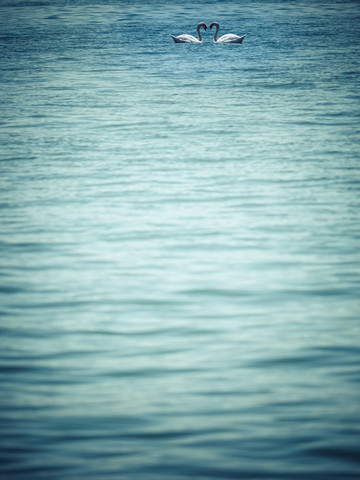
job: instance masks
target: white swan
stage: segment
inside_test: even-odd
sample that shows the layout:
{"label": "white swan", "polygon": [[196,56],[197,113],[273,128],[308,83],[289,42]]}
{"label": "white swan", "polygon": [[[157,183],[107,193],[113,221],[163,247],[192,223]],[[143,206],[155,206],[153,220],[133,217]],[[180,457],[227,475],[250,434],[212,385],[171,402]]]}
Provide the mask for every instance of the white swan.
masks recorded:
{"label": "white swan", "polygon": [[216,29],[216,32],[214,36],[213,42],[216,43],[242,43],[242,42],[246,35],[240,36],[233,34],[226,34],[222,36],[218,39],[217,38],[219,31],[219,25],[217,22],[213,22],[210,26],[210,31],[215,25]]}
{"label": "white swan", "polygon": [[203,22],[202,22],[197,25],[197,33],[198,39],[192,35],[184,34],[177,36],[176,37],[170,34],[170,35],[173,39],[175,43],[202,43],[202,38],[200,33],[200,29],[202,26],[206,32],[207,28],[207,25]]}

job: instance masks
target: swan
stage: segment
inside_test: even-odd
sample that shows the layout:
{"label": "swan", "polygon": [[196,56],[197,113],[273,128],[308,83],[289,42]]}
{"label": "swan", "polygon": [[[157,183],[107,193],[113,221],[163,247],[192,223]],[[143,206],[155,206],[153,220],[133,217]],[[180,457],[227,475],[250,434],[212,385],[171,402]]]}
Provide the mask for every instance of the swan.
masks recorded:
{"label": "swan", "polygon": [[203,22],[202,22],[197,25],[197,34],[198,38],[188,34],[184,34],[177,36],[176,37],[170,34],[170,35],[173,39],[175,43],[202,43],[203,41],[200,33],[200,29],[202,26],[206,32],[207,28],[207,25]]}
{"label": "swan", "polygon": [[216,32],[214,36],[213,42],[216,43],[242,43],[242,42],[246,35],[240,36],[233,34],[226,34],[222,36],[218,39],[217,38],[219,31],[219,25],[217,22],[213,22],[210,26],[210,31],[215,25],[216,29]]}

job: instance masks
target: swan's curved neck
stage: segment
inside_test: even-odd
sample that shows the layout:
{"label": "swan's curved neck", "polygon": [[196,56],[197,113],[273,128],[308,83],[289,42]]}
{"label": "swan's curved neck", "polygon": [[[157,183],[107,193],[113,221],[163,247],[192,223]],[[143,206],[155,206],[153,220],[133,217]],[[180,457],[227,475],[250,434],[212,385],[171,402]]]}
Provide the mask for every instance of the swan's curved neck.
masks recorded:
{"label": "swan's curved neck", "polygon": [[202,41],[202,37],[200,31],[201,26],[199,24],[197,27],[197,34],[199,41]]}
{"label": "swan's curved neck", "polygon": [[217,40],[217,39],[219,32],[219,25],[215,25],[216,29],[215,36],[214,34],[214,39],[213,39],[215,43]]}

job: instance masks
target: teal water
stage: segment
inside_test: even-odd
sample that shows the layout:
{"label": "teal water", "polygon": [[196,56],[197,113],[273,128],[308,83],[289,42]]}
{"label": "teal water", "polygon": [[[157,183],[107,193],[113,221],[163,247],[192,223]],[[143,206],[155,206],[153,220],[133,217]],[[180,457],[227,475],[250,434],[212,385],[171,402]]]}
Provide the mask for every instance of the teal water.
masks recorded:
{"label": "teal water", "polygon": [[[359,324],[360,304],[359,83],[360,3],[356,1],[259,1],[139,2],[75,0],[4,0],[0,8],[0,234],[1,256],[0,283],[1,342],[0,359],[0,476],[5,479],[99,480],[109,478],[125,480],[242,479],[330,480],[359,478],[359,447]],[[194,33],[198,22],[219,21],[222,33],[247,34],[242,45],[213,45],[213,32],[205,32],[203,45],[175,45],[168,34]]]}

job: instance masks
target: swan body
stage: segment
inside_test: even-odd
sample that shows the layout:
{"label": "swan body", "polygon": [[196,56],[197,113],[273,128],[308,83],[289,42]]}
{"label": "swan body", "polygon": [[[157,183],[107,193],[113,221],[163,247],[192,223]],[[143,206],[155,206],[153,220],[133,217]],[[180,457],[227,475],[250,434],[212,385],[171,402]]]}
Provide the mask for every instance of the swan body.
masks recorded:
{"label": "swan body", "polygon": [[206,23],[202,22],[197,25],[197,34],[198,38],[188,34],[184,34],[177,36],[170,35],[173,39],[175,43],[196,43],[198,44],[203,42],[200,31],[201,26],[206,32],[207,28]]}
{"label": "swan body", "polygon": [[246,35],[240,36],[233,34],[226,34],[217,39],[219,31],[220,28],[218,23],[217,22],[213,22],[210,26],[210,31],[215,25],[216,29],[216,30],[213,41],[215,43],[242,43],[242,42]]}

